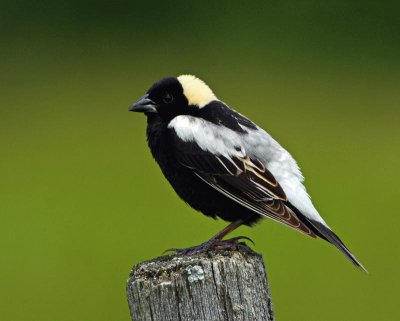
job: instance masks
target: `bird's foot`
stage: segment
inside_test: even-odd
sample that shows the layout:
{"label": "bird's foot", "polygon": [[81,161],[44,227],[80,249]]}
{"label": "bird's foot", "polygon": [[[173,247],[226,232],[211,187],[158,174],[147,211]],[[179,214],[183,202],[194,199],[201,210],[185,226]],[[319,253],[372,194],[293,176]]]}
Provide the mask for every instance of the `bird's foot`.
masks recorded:
{"label": "bird's foot", "polygon": [[182,255],[194,255],[199,253],[206,252],[212,250],[240,250],[240,247],[245,244],[240,240],[247,240],[256,245],[250,238],[243,236],[239,236],[226,240],[222,240],[213,238],[208,241],[196,246],[191,247],[187,248],[170,248],[163,252],[163,254],[171,251],[177,254]]}

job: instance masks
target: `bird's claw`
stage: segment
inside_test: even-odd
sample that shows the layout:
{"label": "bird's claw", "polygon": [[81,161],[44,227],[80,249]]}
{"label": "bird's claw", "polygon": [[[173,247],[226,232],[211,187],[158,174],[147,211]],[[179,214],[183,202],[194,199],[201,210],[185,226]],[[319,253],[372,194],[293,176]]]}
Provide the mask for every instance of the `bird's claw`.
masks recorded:
{"label": "bird's claw", "polygon": [[208,242],[206,242],[199,245],[187,248],[170,248],[164,251],[162,254],[166,254],[168,252],[174,252],[175,254],[182,255],[193,255],[201,252],[205,252],[212,248],[209,246]]}
{"label": "bird's claw", "polygon": [[239,237],[235,237],[227,240],[228,241],[234,240],[238,241],[242,240],[246,240],[250,242],[255,246],[256,245],[254,241],[248,237],[244,236],[237,236]]}
{"label": "bird's claw", "polygon": [[168,253],[169,252],[179,253],[177,252],[182,249],[179,248],[169,248],[165,250],[162,252],[162,255],[164,255]]}
{"label": "bird's claw", "polygon": [[170,248],[164,251],[163,254],[170,252],[174,252],[179,255],[193,255],[211,250],[238,250],[241,244],[244,244],[240,240],[245,240],[249,241],[254,245],[255,245],[254,241],[249,238],[245,236],[239,236],[226,240],[212,239],[206,242],[199,245],[187,248]]}

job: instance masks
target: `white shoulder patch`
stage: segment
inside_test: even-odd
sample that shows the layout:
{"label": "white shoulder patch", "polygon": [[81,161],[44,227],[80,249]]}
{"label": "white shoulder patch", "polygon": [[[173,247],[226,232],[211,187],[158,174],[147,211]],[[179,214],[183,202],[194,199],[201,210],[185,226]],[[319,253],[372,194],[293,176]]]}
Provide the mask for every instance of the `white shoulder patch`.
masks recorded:
{"label": "white shoulder patch", "polygon": [[206,120],[188,115],[180,115],[171,120],[168,126],[169,128],[173,128],[180,139],[186,142],[195,142],[199,147],[205,151],[208,151],[216,155],[223,155],[227,157],[234,156],[243,157],[245,152],[243,148],[241,150],[237,150],[234,146],[238,146],[242,147],[240,136],[239,134],[225,127],[215,125]]}
{"label": "white shoulder patch", "polygon": [[217,99],[217,98],[212,91],[203,81],[196,77],[192,75],[182,75],[177,77],[178,80],[181,84],[184,90],[184,94],[188,100],[189,105],[196,105],[200,107],[203,107],[212,101]]}

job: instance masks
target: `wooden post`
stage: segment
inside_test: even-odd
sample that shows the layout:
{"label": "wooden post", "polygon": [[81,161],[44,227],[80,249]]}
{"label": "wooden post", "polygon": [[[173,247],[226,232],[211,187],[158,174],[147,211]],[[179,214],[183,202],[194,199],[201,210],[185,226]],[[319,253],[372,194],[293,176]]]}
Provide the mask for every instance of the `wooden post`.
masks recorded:
{"label": "wooden post", "polygon": [[127,295],[132,321],[165,321],[169,320],[192,321],[258,320],[273,321],[274,317],[269,287],[263,262],[262,257],[244,245],[240,245],[240,251],[228,251],[224,250],[207,252],[191,256],[173,255],[160,257],[153,260],[140,263],[133,267],[127,286]]}

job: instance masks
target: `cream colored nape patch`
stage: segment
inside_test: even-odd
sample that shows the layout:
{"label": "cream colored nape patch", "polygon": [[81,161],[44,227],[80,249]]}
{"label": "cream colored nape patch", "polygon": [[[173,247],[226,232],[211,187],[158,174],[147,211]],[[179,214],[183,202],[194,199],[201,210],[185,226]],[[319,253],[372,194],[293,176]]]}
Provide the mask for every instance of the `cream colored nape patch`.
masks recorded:
{"label": "cream colored nape patch", "polygon": [[200,107],[203,107],[212,101],[217,99],[212,91],[203,81],[192,75],[182,75],[177,77],[178,80],[181,84],[184,90],[184,94],[188,100],[189,105],[196,105]]}

